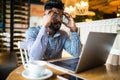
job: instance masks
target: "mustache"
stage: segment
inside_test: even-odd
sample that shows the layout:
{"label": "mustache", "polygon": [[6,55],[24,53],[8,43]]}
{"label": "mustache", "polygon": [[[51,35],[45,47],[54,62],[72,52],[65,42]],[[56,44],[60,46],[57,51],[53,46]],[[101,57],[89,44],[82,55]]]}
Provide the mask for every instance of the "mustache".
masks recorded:
{"label": "mustache", "polygon": [[61,24],[61,22],[55,22],[52,24]]}

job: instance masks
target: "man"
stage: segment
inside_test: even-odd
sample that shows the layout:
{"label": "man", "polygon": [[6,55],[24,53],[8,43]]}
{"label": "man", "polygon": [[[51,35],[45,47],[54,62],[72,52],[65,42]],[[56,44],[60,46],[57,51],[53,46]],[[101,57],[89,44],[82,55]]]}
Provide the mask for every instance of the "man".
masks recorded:
{"label": "man", "polygon": [[[29,28],[26,32],[26,40],[28,44],[28,51],[29,59],[32,60],[46,60],[58,58],[61,58],[63,49],[64,49],[69,53],[75,57],[79,56],[80,54],[80,39],[77,33],[77,28],[73,19],[68,13],[63,12],[64,10],[64,4],[60,1],[51,0],[47,2],[46,2],[44,6],[45,12],[44,10],[43,22],[41,27],[33,27]],[[60,30],[61,24],[63,23],[66,27],[70,28],[71,33],[71,37],[69,39],[69,37],[65,31]],[[68,19],[68,23],[63,22],[63,16],[64,16]]]}

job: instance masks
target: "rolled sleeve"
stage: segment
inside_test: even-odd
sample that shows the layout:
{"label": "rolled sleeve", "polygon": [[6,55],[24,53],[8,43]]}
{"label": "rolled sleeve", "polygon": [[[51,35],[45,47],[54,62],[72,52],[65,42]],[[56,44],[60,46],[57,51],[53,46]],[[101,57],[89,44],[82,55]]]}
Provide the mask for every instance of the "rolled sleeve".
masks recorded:
{"label": "rolled sleeve", "polygon": [[65,43],[65,50],[75,57],[78,57],[80,54],[80,39],[77,33],[78,32],[71,32],[71,36],[70,37],[72,38],[68,39],[68,37]]}

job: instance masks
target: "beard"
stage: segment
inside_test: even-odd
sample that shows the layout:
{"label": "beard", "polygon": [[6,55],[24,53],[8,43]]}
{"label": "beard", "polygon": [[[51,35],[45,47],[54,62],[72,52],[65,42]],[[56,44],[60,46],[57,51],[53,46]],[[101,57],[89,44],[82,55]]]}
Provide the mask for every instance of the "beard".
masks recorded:
{"label": "beard", "polygon": [[51,30],[56,32],[60,30],[61,23],[59,22],[53,22],[55,23],[51,23],[49,27]]}

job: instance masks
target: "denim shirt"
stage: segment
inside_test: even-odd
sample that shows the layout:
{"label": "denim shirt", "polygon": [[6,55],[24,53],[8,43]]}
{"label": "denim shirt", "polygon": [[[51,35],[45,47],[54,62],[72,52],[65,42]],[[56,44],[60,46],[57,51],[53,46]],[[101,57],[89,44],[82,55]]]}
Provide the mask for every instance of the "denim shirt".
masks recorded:
{"label": "denim shirt", "polygon": [[75,57],[78,57],[80,54],[80,39],[77,33],[78,32],[71,32],[71,36],[69,37],[65,31],[60,30],[57,32],[56,32],[54,36],[50,36],[47,30],[47,28],[43,27],[30,27],[26,32],[26,39],[28,46],[28,55],[30,60],[46,60],[58,58],[61,58],[63,49],[65,49],[67,52]]}

